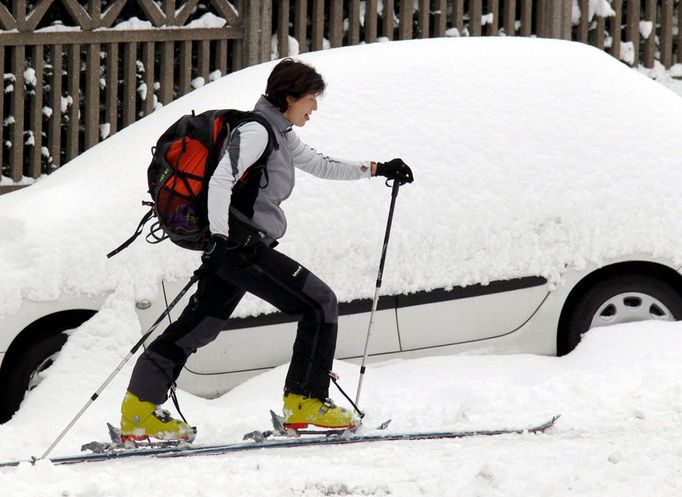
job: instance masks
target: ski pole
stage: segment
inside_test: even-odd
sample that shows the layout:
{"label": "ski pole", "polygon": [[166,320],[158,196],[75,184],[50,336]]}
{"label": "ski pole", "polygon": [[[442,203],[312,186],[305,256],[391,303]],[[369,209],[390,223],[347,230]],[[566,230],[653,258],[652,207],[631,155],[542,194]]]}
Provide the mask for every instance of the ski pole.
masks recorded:
{"label": "ski pole", "polygon": [[198,281],[201,268],[194,273],[189,281],[161,315],[152,325],[149,329],[134,346],[94,394],[90,397],[86,403],[40,458],[35,460],[41,460],[46,458],[61,440],[70,430],[83,414],[104,390],[130,359],[144,343],[175,306],[193,285]]}
{"label": "ski pole", "polygon": [[399,189],[401,184],[399,180],[395,179],[392,186],[391,200],[382,251],[378,274],[376,284],[369,324],[364,349],[363,357],[360,370],[360,374],[356,396],[355,405],[359,405],[360,395],[364,376],[366,368],[365,365],[368,354],[368,348],[374,317],[378,303],[379,291],[381,287],[384,266],[387,250],[395,204]]}

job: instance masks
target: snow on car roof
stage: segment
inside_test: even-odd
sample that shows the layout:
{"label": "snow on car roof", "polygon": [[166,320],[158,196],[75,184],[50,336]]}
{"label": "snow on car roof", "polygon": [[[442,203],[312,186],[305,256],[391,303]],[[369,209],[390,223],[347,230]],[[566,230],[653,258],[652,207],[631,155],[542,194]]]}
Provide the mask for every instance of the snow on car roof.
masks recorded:
{"label": "snow on car roof", "polygon": [[[300,59],[317,67],[329,85],[309,123],[296,131],[306,143],[326,154],[351,159],[387,160],[400,156],[414,169],[415,182],[400,189],[384,277],[383,293],[400,293],[540,274],[555,282],[565,266],[579,266],[634,252],[650,253],[680,261],[682,197],[682,98],[598,50],[583,44],[552,40],[516,38],[461,38],[403,41],[342,48],[300,55]],[[141,239],[110,261],[104,255],[130,236],[146,208],[146,170],[156,138],[182,114],[214,108],[253,108],[276,61],[235,72],[186,95],[97,145],[31,187],[0,197],[0,275],[0,316],[16,311],[22,299],[50,300],[67,293],[98,294],[132,282],[137,298],[153,296],[160,278],[185,278],[199,265],[199,253],[181,250],[169,242],[151,246]],[[372,297],[390,197],[381,179],[341,182],[323,181],[299,171],[293,196],[283,204],[290,228],[278,248],[303,264],[329,283],[341,301]],[[271,310],[255,298],[245,299],[236,316]]]}

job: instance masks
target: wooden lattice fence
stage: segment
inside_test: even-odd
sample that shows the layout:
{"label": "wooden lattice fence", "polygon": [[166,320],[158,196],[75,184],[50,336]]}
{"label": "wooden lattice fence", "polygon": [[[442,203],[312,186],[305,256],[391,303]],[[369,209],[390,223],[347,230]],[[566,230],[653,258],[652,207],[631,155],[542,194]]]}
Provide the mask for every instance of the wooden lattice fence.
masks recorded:
{"label": "wooden lattice fence", "polygon": [[14,182],[48,173],[129,124],[214,78],[243,67],[244,29],[238,8],[226,0],[210,0],[219,15],[187,23],[198,0],[189,0],[177,9],[175,0],[164,0],[161,5],[151,0],[138,0],[140,9],[146,14],[146,20],[135,20],[112,26],[121,10],[130,0],[112,0],[104,10],[102,0],[89,1],[87,9],[75,0],[61,0],[71,18],[72,26],[59,24],[37,29],[42,19],[55,4],[55,0],[41,0],[28,12],[26,0],[14,1],[13,13],[0,4],[0,66],[5,68],[4,98],[0,98],[0,115],[4,116],[0,133],[2,173]]}
{"label": "wooden lattice fence", "polygon": [[10,191],[52,171],[94,145],[157,108],[226,73],[285,54],[294,54],[326,48],[388,40],[448,36],[532,36],[571,39],[600,47],[629,64],[653,67],[657,60],[667,68],[682,62],[682,0],[598,0],[512,0],[88,0],[16,0],[0,3],[0,67],[4,68],[4,96],[0,100],[0,167],[2,174],[0,193]]}

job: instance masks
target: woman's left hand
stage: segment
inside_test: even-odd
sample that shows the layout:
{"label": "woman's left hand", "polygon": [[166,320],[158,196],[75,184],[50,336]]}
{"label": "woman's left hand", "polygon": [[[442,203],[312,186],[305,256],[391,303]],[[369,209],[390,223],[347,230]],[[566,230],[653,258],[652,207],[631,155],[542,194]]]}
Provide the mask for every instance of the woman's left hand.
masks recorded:
{"label": "woman's left hand", "polygon": [[380,162],[376,164],[376,170],[375,175],[379,176],[383,176],[389,179],[400,181],[400,185],[407,183],[412,183],[414,179],[411,169],[401,158],[396,158],[384,163]]}

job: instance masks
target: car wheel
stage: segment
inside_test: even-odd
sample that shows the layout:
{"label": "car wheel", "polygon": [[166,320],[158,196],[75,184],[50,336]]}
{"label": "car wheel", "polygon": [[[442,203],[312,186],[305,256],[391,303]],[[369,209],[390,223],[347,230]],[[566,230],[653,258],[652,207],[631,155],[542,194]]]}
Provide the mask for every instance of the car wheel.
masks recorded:
{"label": "car wheel", "polygon": [[678,290],[666,281],[644,273],[614,274],[600,280],[587,289],[577,301],[566,318],[562,320],[565,324],[560,331],[558,339],[558,355],[565,355],[574,349],[580,341],[582,334],[594,327],[654,319],[659,320],[682,320],[682,296]]}
{"label": "car wheel", "polygon": [[25,346],[6,359],[7,365],[3,364],[3,370],[7,372],[3,382],[3,390],[0,394],[0,422],[8,421],[18,409],[27,391],[34,389],[42,380],[44,373],[52,364],[67,339],[67,335],[63,332],[45,337],[34,343]]}

